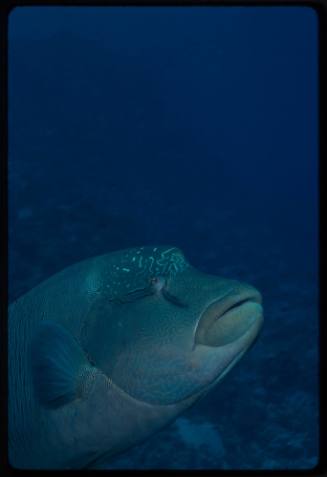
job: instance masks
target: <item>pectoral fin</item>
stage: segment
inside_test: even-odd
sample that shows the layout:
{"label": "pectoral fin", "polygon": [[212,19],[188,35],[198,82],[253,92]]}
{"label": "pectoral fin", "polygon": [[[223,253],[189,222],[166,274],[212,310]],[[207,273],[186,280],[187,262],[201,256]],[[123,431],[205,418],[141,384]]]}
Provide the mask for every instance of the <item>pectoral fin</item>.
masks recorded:
{"label": "pectoral fin", "polygon": [[37,397],[42,405],[49,408],[57,408],[66,404],[82,396],[91,380],[94,379],[97,369],[90,364],[82,348],[73,336],[61,325],[51,321],[42,321],[32,342],[31,351],[32,375],[34,389]]}

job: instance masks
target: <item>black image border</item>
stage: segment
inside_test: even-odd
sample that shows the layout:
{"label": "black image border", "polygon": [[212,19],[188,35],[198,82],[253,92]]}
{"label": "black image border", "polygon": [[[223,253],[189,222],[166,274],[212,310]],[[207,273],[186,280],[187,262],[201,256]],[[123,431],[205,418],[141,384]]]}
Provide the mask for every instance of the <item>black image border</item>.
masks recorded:
{"label": "black image border", "polygon": [[309,7],[315,10],[318,18],[318,94],[319,102],[318,106],[319,122],[318,130],[319,158],[319,176],[317,180],[319,187],[319,324],[319,370],[320,380],[319,415],[320,419],[319,434],[319,456],[318,465],[312,469],[304,469],[266,470],[262,469],[232,470],[209,469],[199,470],[192,469],[182,470],[161,469],[145,470],[109,470],[100,472],[121,473],[171,474],[207,474],[223,476],[296,476],[327,475],[327,393],[326,389],[327,367],[327,335],[326,308],[326,251],[323,245],[326,241],[325,223],[327,215],[324,206],[326,195],[324,184],[327,157],[326,138],[327,133],[326,122],[326,88],[327,84],[326,65],[327,50],[326,46],[327,0],[263,0],[259,1],[221,0],[138,0],[119,1],[109,0],[46,0],[0,0],[0,45],[1,51],[0,62],[0,148],[0,195],[1,219],[0,248],[1,253],[0,264],[0,305],[1,309],[0,332],[1,343],[0,348],[1,362],[0,387],[0,431],[2,436],[0,450],[0,474],[17,476],[22,475],[39,475],[43,473],[54,475],[76,475],[81,472],[98,472],[94,470],[24,470],[12,468],[8,460],[8,417],[7,412],[8,390],[8,348],[7,344],[8,272],[8,22],[11,11],[17,7],[30,7],[65,6],[69,7],[140,6],[163,7],[167,6],[200,7],[212,6],[273,7]]}

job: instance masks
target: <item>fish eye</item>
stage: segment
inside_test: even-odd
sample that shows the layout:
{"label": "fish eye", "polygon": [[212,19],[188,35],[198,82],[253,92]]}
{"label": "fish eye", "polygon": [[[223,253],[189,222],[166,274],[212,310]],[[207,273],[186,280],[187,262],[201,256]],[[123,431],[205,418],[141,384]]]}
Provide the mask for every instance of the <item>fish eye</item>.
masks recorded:
{"label": "fish eye", "polygon": [[150,283],[154,288],[157,291],[161,291],[164,287],[165,285],[165,281],[164,277],[160,276],[155,276],[150,279]]}

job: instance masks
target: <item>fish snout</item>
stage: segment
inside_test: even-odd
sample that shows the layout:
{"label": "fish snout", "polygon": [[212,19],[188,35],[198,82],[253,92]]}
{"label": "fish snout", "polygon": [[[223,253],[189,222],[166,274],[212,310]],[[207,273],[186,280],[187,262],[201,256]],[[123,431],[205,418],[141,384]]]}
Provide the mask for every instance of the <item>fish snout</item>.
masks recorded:
{"label": "fish snout", "polygon": [[243,286],[234,288],[227,294],[209,304],[202,313],[195,331],[195,344],[200,344],[213,347],[223,346],[236,341],[247,334],[253,341],[260,329],[263,321],[262,296],[258,290],[251,286]]}

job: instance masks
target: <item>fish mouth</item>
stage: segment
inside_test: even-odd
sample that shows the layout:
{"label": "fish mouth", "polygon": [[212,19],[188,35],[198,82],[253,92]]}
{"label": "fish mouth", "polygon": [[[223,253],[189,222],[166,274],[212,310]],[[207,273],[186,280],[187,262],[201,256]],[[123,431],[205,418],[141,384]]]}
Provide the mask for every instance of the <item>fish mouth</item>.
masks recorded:
{"label": "fish mouth", "polygon": [[260,329],[263,319],[262,299],[261,294],[254,288],[248,286],[245,290],[229,293],[224,297],[214,301],[202,312],[195,331],[194,341],[195,345],[200,344],[212,347],[220,347],[234,342],[246,335],[249,336],[249,340],[253,342]]}

